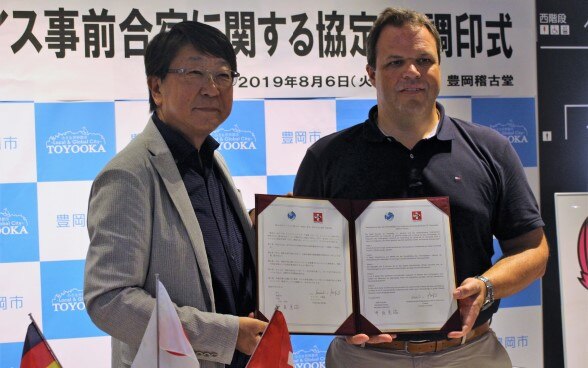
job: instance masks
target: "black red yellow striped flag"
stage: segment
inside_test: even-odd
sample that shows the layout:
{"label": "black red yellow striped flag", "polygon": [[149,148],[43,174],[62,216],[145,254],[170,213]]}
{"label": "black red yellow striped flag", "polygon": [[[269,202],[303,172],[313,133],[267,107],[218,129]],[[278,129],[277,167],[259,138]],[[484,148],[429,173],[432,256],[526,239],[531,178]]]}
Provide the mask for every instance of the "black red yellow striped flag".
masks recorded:
{"label": "black red yellow striped flag", "polygon": [[20,368],[62,368],[57,359],[52,352],[47,342],[33,320],[28,327],[24,343]]}

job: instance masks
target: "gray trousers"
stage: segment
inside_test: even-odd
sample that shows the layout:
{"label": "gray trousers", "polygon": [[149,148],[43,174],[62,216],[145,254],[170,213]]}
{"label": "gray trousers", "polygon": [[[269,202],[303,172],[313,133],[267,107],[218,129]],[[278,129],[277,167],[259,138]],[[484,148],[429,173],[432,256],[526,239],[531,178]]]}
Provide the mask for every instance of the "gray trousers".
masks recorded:
{"label": "gray trousers", "polygon": [[444,368],[511,368],[512,364],[507,352],[497,339],[495,334],[491,329],[489,332],[478,338],[461,345],[435,353],[411,354],[404,352],[377,348],[377,344],[365,347],[348,344],[343,337],[336,337],[330,345],[326,357],[326,368]]}

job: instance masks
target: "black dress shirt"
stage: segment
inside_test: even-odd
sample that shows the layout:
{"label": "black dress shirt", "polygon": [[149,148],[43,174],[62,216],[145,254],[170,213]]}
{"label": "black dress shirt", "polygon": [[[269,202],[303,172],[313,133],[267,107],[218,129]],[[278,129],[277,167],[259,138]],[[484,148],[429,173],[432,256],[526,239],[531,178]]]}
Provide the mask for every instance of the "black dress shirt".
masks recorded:
{"label": "black dress shirt", "polygon": [[[198,151],[183,135],[160,120],[154,113],[153,120],[169,148],[176,163],[198,220],[205,244],[213,285],[216,313],[246,316],[255,309],[254,294],[255,276],[253,262],[245,236],[234,208],[228,200],[218,167],[214,162],[214,152],[219,145],[211,136],[207,137]],[[248,357],[236,351],[230,368],[244,367]]]}

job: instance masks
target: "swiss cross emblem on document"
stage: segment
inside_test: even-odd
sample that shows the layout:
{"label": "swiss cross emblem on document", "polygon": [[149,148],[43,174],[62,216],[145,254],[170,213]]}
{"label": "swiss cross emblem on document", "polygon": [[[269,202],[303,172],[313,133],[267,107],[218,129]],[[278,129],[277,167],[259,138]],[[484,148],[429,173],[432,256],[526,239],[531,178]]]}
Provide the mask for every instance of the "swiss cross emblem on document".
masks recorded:
{"label": "swiss cross emblem on document", "polygon": [[314,212],[313,215],[313,219],[314,223],[322,223],[323,221],[323,214],[320,212]]}
{"label": "swiss cross emblem on document", "polygon": [[412,220],[415,221],[422,221],[422,215],[421,211],[412,211]]}

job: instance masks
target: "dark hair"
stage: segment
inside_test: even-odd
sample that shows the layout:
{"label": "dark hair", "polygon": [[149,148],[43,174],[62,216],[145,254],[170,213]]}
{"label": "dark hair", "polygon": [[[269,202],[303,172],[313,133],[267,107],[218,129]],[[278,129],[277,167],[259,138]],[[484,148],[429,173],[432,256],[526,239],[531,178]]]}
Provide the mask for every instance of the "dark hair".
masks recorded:
{"label": "dark hair", "polygon": [[407,24],[414,27],[419,27],[423,26],[434,36],[436,44],[439,63],[441,59],[441,42],[439,33],[434,25],[427,16],[421,13],[408,9],[397,8],[389,7],[383,11],[376,20],[373,25],[368,36],[367,43],[367,59],[368,65],[375,69],[376,65],[376,45],[382,30],[385,26],[390,25],[396,27],[401,27]]}
{"label": "dark hair", "polygon": [[[175,24],[169,31],[157,34],[149,43],[146,48],[144,57],[145,71],[147,77],[155,76],[164,79],[168,73],[169,68],[172,61],[176,56],[179,50],[186,45],[191,45],[198,51],[208,55],[224,59],[230,66],[231,70],[237,71],[236,54],[228,38],[219,30],[209,25],[193,21],[186,21]],[[150,111],[154,111],[157,107],[149,91]]]}

